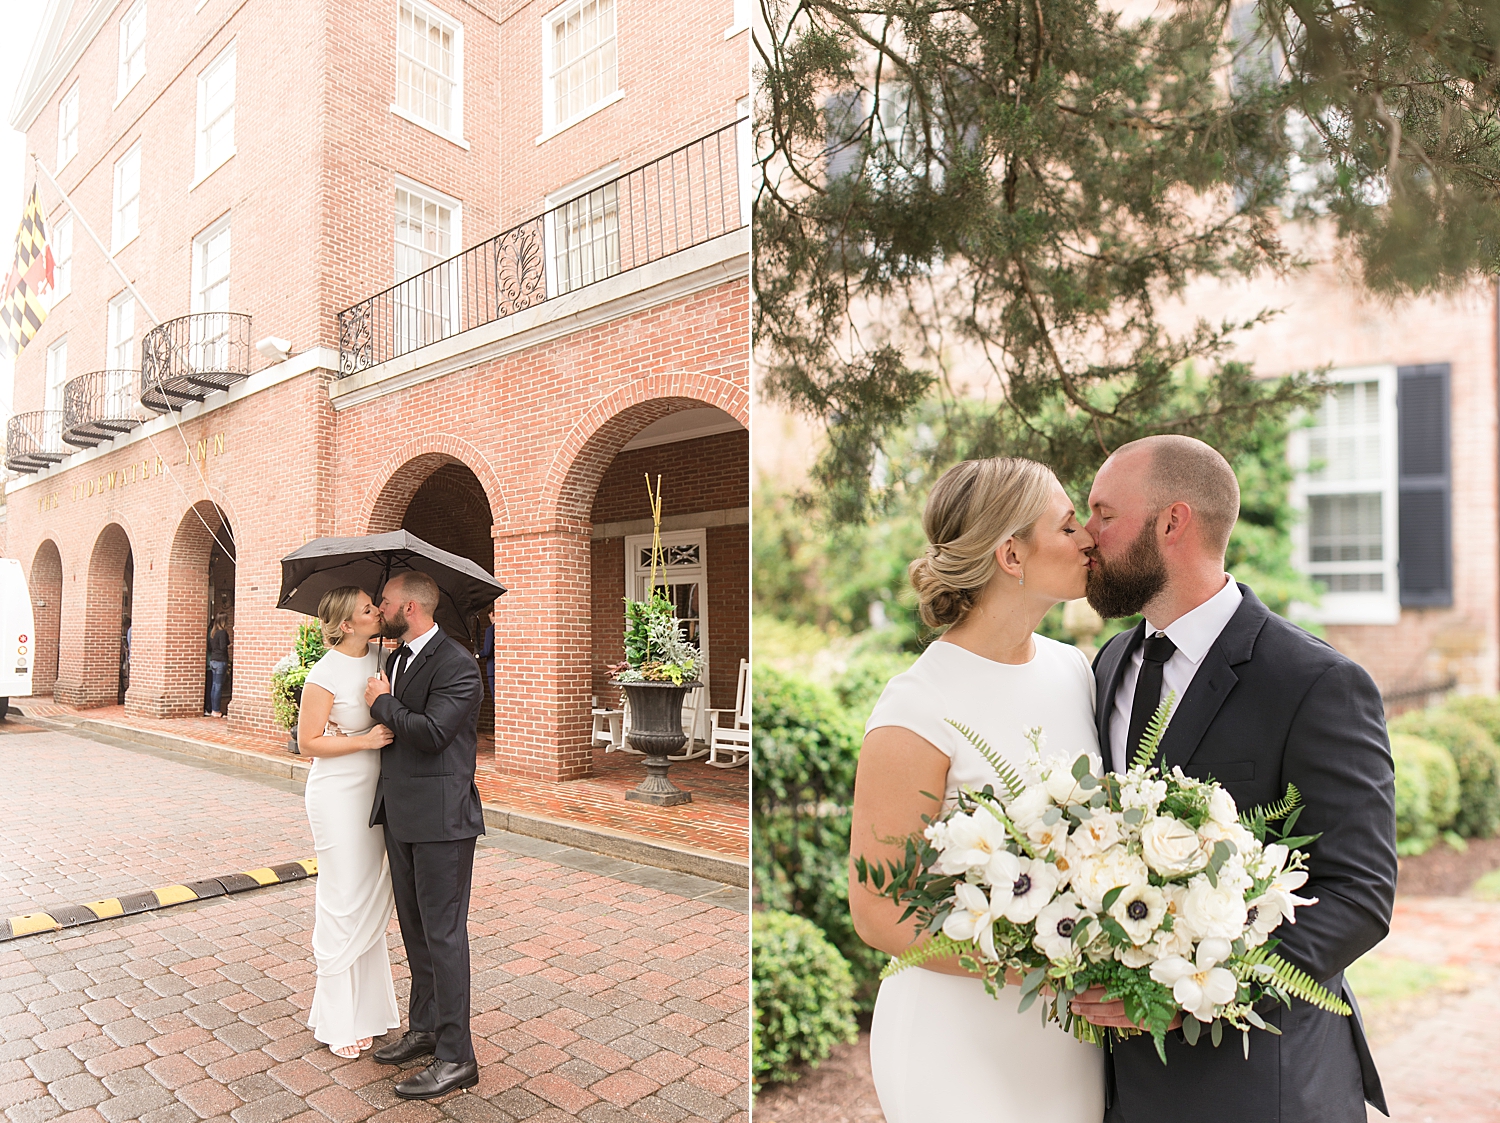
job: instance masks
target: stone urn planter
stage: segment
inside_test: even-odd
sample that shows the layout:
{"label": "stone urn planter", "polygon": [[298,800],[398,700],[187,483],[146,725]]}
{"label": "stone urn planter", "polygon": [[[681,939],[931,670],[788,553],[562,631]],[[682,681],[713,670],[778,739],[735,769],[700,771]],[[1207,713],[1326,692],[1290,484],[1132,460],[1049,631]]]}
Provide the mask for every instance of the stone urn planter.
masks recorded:
{"label": "stone urn planter", "polygon": [[676,685],[670,682],[614,682],[610,684],[623,688],[629,700],[631,727],[626,737],[631,747],[645,754],[646,776],[638,787],[626,793],[625,799],[657,806],[672,806],[693,801],[691,793],[677,788],[668,777],[669,755],[679,753],[687,739],[682,729],[682,706],[688,692],[700,684],[695,681]]}

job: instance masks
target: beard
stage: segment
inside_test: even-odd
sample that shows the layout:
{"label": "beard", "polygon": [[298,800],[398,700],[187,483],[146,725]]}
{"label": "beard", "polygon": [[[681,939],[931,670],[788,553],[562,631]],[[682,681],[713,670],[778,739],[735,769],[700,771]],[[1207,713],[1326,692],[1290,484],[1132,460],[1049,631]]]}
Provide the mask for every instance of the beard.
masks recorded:
{"label": "beard", "polygon": [[1143,528],[1121,558],[1107,563],[1097,549],[1091,554],[1096,564],[1087,571],[1086,597],[1090,605],[1104,618],[1120,618],[1136,615],[1163,590],[1167,583],[1168,573],[1155,536],[1155,521],[1153,517]]}
{"label": "beard", "polygon": [[398,609],[394,616],[382,620],[379,634],[385,638],[401,639],[407,629],[407,620],[404,613],[404,609]]}

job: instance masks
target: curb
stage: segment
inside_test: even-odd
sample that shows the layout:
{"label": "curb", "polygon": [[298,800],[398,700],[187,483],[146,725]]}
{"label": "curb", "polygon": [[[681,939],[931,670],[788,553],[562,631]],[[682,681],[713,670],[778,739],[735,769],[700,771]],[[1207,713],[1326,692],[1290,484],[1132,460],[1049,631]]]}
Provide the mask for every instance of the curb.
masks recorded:
{"label": "curb", "polygon": [[[486,803],[482,804],[486,827],[703,878],[741,888],[749,888],[750,865],[720,855],[686,847],[671,846],[601,827],[576,825]],[[218,763],[305,783],[311,766],[295,759],[282,760],[255,752],[95,719],[84,719],[68,726],[76,733],[94,733],[197,757]]]}
{"label": "curb", "polygon": [[175,884],[113,898],[0,919],[0,942],[154,910],[317,876],[317,862],[315,858],[260,868],[182,884]]}

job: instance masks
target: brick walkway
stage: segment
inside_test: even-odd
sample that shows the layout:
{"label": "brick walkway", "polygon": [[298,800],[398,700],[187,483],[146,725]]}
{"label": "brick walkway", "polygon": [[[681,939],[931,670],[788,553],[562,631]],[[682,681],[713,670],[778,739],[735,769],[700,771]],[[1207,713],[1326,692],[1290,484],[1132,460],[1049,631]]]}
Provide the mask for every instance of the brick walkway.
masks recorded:
{"label": "brick walkway", "polygon": [[[484,802],[512,811],[605,828],[673,846],[685,846],[744,862],[748,862],[748,768],[713,769],[699,761],[675,764],[670,772],[673,782],[694,794],[693,803],[661,809],[627,801],[624,793],[637,785],[644,774],[640,756],[595,751],[595,776],[566,783],[549,783],[508,776],[496,771],[492,751],[480,752],[477,784]],[[35,717],[90,718],[214,743],[286,759],[285,740],[230,732],[223,720],[210,718],[154,719],[124,712],[124,707],[112,706],[80,711],[44,700],[20,700],[16,703]]]}
{"label": "brick walkway", "polygon": [[[476,1120],[608,1123],[642,1120],[747,1120],[748,1030],[748,922],[744,891],[502,833],[487,838],[477,854],[471,920],[476,1048],[482,1068],[479,1088],[428,1104],[399,1102],[390,1089],[398,1074],[367,1059],[342,1062],[313,1041],[301,1021],[311,1003],[313,976],[309,950],[315,881],[297,883],[0,944],[0,1109],[11,1123],[60,1119],[80,1123],[280,1122]],[[7,859],[14,839],[24,843],[6,881],[80,899],[79,871],[97,870],[95,884],[118,890],[117,876],[160,862],[147,884],[264,859],[257,846],[293,842],[302,800],[281,781],[224,775],[215,769],[45,733],[16,732],[0,737],[8,769],[0,800]],[[156,789],[190,788],[199,780],[217,790],[218,832],[206,827],[212,812],[153,798]],[[408,983],[395,925],[388,935],[403,1007]],[[82,801],[83,813],[71,819],[62,805]]]}

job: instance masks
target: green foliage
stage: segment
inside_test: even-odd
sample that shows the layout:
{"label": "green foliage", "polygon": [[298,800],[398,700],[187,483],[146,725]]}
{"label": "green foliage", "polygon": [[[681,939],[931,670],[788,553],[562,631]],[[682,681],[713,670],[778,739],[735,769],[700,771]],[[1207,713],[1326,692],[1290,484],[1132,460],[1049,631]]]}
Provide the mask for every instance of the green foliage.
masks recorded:
{"label": "green foliage", "polygon": [[[815,477],[840,521],[864,511],[887,439],[926,401],[955,405],[977,379],[1005,386],[988,408],[943,432],[978,456],[1004,450],[1053,463],[1070,486],[1090,474],[1102,451],[1151,432],[1190,432],[1232,456],[1255,423],[1307,400],[1308,378],[1263,384],[1223,358],[1242,322],[1171,325],[1160,309],[1196,281],[1285,273],[1300,264],[1281,240],[1287,215],[1317,218],[1335,231],[1371,287],[1394,294],[1449,288],[1500,268],[1500,135],[1496,61],[1500,31],[1491,0],[1261,0],[1254,8],[1227,0],[1160,6],[1149,19],[1128,19],[1102,0],[992,0],[955,6],[938,0],[772,0],[769,37],[758,37],[757,148],[767,175],[755,199],[755,328],[767,393],[828,425],[829,444]],[[1172,374],[1192,360],[1207,370],[1193,394],[1177,393]]]}
{"label": "green foliage", "polygon": [[671,682],[677,685],[694,678],[700,657],[698,649],[684,638],[671,601],[656,590],[647,602],[626,598],[625,664],[615,670],[619,681]]}
{"label": "green foliage", "polygon": [[862,1010],[871,1008],[884,955],[865,945],[855,932],[848,908],[848,866],[852,794],[862,732],[859,722],[842,707],[831,691],[759,666],[753,680],[752,861],[756,898],[764,906],[804,916],[817,925],[848,960],[857,983],[857,999]]}
{"label": "green foliage", "polygon": [[317,622],[307,622],[300,625],[295,639],[293,652],[278,663],[271,676],[271,695],[274,719],[285,729],[292,730],[297,723],[303,686],[310,670],[326,653],[321,627]]}
{"label": "green foliage", "polygon": [[1453,823],[1458,813],[1460,802],[1460,776],[1452,755],[1440,746],[1407,734],[1396,734],[1401,743],[1400,749],[1393,743],[1393,754],[1397,753],[1397,767],[1419,767],[1425,775],[1428,798],[1428,809],[1431,825],[1438,833],[1448,829]]}
{"label": "green foliage", "polygon": [[1405,713],[1390,723],[1391,732],[1407,733],[1442,746],[1451,754],[1457,767],[1460,784],[1459,810],[1452,824],[1452,829],[1465,838],[1488,838],[1500,827],[1500,749],[1481,726],[1457,713],[1440,709]]}
{"label": "green foliage", "polygon": [[1414,855],[1424,853],[1431,845],[1438,831],[1432,821],[1427,773],[1416,758],[1405,758],[1404,748],[1411,743],[1422,743],[1420,739],[1393,732],[1391,738],[1393,755],[1395,759],[1395,811],[1398,855]]}
{"label": "green foliage", "polygon": [[854,982],[848,964],[813,922],[775,909],[753,913],[751,972],[754,1014],[752,1029],[753,1080],[756,1092],[765,1083],[796,1081],[799,1066],[817,1066],[836,1044],[855,1041],[858,1031],[854,1016]]}

